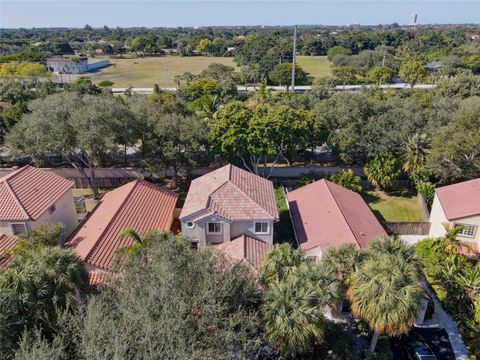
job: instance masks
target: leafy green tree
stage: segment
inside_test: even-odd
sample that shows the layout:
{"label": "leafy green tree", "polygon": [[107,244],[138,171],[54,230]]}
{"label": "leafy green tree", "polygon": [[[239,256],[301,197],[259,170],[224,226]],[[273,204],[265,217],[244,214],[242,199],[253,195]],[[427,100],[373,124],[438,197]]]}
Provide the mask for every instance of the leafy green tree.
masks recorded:
{"label": "leafy green tree", "polygon": [[23,331],[41,328],[45,336],[51,337],[57,330],[57,318],[58,310],[69,308],[72,299],[77,298],[86,288],[87,276],[83,264],[72,251],[54,247],[39,247],[17,254],[7,270],[0,274],[0,317],[2,324],[0,331],[0,354],[9,354],[15,349]]}
{"label": "leafy green tree", "polygon": [[25,115],[19,123],[11,130],[6,139],[6,143],[13,152],[17,154],[29,155],[38,160],[46,159],[49,155],[54,154],[62,155],[63,159],[77,169],[87,181],[94,195],[98,197],[98,192],[95,177],[95,166],[108,154],[115,154],[118,150],[117,134],[118,122],[130,115],[127,108],[122,104],[121,99],[110,96],[95,96],[89,95],[81,98],[71,93],[62,93],[48,96],[43,99],[37,99],[30,104],[31,113]]}
{"label": "leafy green tree", "polygon": [[44,350],[63,348],[70,358],[88,359],[99,358],[164,359],[179,358],[184,359],[227,358],[231,356],[244,359],[256,358],[261,348],[263,333],[257,313],[259,300],[258,283],[248,267],[242,264],[233,265],[223,255],[210,249],[192,250],[187,241],[180,241],[171,233],[145,244],[144,250],[148,257],[148,263],[140,259],[122,272],[122,276],[114,277],[103,285],[100,293],[93,297],[76,312],[66,317],[50,346],[41,345]]}
{"label": "leafy green tree", "polygon": [[69,91],[75,92],[79,95],[87,95],[85,94],[93,95],[97,95],[101,93],[101,89],[94,84],[92,82],[90,78],[88,77],[83,77],[83,76],[73,81],[66,86],[66,89]]}
{"label": "leafy green tree", "polygon": [[410,263],[401,253],[409,252],[394,245],[392,251],[380,254],[376,251],[370,251],[351,276],[348,294],[352,307],[352,312],[368,323],[373,332],[369,353],[373,354],[380,334],[385,333],[392,336],[408,333],[418,315],[420,308],[420,302],[423,292],[418,267]]}
{"label": "leafy green tree", "polygon": [[415,60],[410,60],[401,65],[399,72],[399,77],[404,80],[410,84],[411,88],[413,88],[415,84],[425,79],[427,75],[427,71],[424,65],[421,61]]}
{"label": "leafy green tree", "polygon": [[353,170],[349,169],[333,175],[330,178],[331,181],[343,187],[356,192],[360,192],[362,191],[362,187],[360,185],[361,178],[358,176],[353,175]]}
{"label": "leafy green tree", "polygon": [[260,271],[263,280],[267,285],[274,281],[282,281],[295,271],[295,269],[304,261],[303,256],[301,251],[293,248],[289,243],[276,245],[273,250],[268,253],[267,254],[261,265]]}
{"label": "leafy green tree", "polygon": [[149,119],[149,131],[144,140],[142,160],[144,166],[152,171],[156,171],[168,169],[173,169],[174,187],[178,187],[178,174],[181,167],[189,167],[193,166],[198,158],[198,153],[207,140],[207,136],[205,128],[201,122],[192,117],[175,114],[156,114]]}
{"label": "leafy green tree", "polygon": [[364,171],[368,179],[373,185],[382,189],[387,188],[392,186],[394,181],[400,174],[400,167],[397,158],[389,154],[383,154],[385,155],[380,155],[370,160],[366,163],[364,167]]}
{"label": "leafy green tree", "polygon": [[480,175],[480,100],[476,98],[471,98],[461,102],[458,110],[454,113],[453,117],[446,125],[436,129],[432,136],[432,149],[429,153],[427,160],[427,166],[441,182],[451,182],[457,180],[478,178]]}
{"label": "leafy green tree", "polygon": [[350,55],[351,53],[352,52],[348,49],[344,47],[337,45],[338,46],[334,46],[328,49],[327,54],[328,60],[331,61],[332,61],[335,56],[340,55]]}
{"label": "leafy green tree", "polygon": [[[292,63],[282,63],[276,65],[269,73],[269,80],[273,83],[277,85],[285,86],[288,91],[292,78]],[[297,64],[295,67],[295,84],[300,85],[307,83],[308,79],[308,74],[300,67]]]}
{"label": "leafy green tree", "polygon": [[353,84],[356,83],[356,72],[354,68],[350,66],[344,66],[342,67],[332,68],[332,72],[337,83],[338,83],[344,86],[349,84]]}
{"label": "leafy green tree", "polygon": [[410,174],[415,173],[424,167],[428,153],[431,148],[431,140],[426,133],[416,133],[409,137],[408,138],[405,144],[405,148],[403,156],[403,165],[402,167],[404,171]]}
{"label": "leafy green tree", "polygon": [[387,67],[384,67],[378,66],[373,68],[368,72],[367,77],[367,78],[369,82],[377,85],[381,85],[382,83],[386,83],[390,82],[393,75],[393,73],[391,69]]}
{"label": "leafy green tree", "polygon": [[210,53],[213,51],[213,47],[212,42],[210,39],[206,38],[202,39],[201,39],[197,47],[197,50],[202,53],[212,54]]}

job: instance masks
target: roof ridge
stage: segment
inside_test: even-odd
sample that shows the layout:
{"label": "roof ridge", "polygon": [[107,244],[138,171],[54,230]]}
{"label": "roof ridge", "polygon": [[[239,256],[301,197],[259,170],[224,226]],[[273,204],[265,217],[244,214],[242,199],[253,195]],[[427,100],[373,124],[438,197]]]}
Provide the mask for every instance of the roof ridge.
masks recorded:
{"label": "roof ridge", "polygon": [[[113,214],[110,218],[107,224],[104,228],[100,235],[99,235],[97,240],[88,253],[85,257],[85,261],[87,261],[93,252],[96,250],[108,229],[110,229],[114,219],[116,218],[116,216],[125,205],[136,187],[141,179],[136,179],[132,181],[134,184],[121,204]],[[123,186],[125,186],[131,183],[128,183]],[[118,189],[122,187],[117,188]]]}
{"label": "roof ridge", "polygon": [[[234,185],[239,191],[247,197],[254,203],[269,215],[271,216],[273,214],[271,214],[260,204],[254,199],[245,192],[236,184],[232,181],[231,182],[230,176],[228,181]],[[246,170],[236,167],[236,168],[249,174],[250,175],[257,176],[265,180],[269,181],[269,180],[262,177],[260,175],[254,174]],[[233,166],[233,165],[229,164],[230,168],[231,170]],[[231,175],[232,174],[228,175],[231,176]]]}
{"label": "roof ridge", "polygon": [[[334,195],[333,196],[332,190],[329,185],[331,182],[325,179],[322,179],[327,187],[328,191],[328,192],[331,196],[340,212],[349,230],[353,236],[358,246],[361,247],[361,245],[355,234],[352,229],[342,209]],[[350,191],[348,189],[344,188],[337,184],[334,185],[336,185],[348,191]]]}
{"label": "roof ridge", "polygon": [[22,212],[30,219],[32,219],[32,217],[27,211],[24,206],[18,198],[17,196],[11,187],[11,186],[7,180],[8,180],[7,178],[4,182],[6,186],[7,190],[10,193],[14,200],[19,206]]}
{"label": "roof ridge", "polygon": [[25,170],[31,166],[28,165],[26,165],[22,167],[15,170],[11,173],[6,175],[1,178],[0,177],[0,182],[4,182],[8,183],[9,180],[16,176],[20,173],[24,171]]}

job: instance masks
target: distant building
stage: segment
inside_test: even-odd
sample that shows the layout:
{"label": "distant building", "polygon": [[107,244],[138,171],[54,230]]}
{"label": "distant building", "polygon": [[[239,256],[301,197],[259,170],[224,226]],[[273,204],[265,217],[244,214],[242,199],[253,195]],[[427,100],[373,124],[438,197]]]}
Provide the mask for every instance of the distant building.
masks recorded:
{"label": "distant building", "polygon": [[84,73],[102,68],[110,65],[109,60],[95,60],[89,62],[87,57],[82,57],[75,59],[58,56],[59,57],[53,57],[47,58],[47,68],[51,71],[57,73],[64,73],[71,74]]}
{"label": "distant building", "polygon": [[467,34],[466,37],[469,40],[476,41],[480,41],[480,34]]}

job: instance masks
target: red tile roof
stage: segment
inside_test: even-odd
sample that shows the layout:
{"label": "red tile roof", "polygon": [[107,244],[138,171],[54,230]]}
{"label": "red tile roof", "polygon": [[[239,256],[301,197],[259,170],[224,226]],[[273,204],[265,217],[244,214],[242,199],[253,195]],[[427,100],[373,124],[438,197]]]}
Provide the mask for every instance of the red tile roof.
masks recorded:
{"label": "red tile roof", "polygon": [[7,266],[11,261],[11,259],[4,256],[4,252],[10,250],[12,250],[16,245],[18,241],[18,238],[12,235],[0,234],[0,269],[6,268]]}
{"label": "red tile roof", "polygon": [[140,235],[155,230],[161,230],[170,231],[172,224],[175,207],[178,195],[173,192],[143,180],[136,180],[105,194],[94,210],[68,239],[66,246],[73,248],[77,255],[81,257],[85,262],[102,269],[108,269],[112,262],[116,250],[132,244],[132,240],[127,237],[121,237],[119,234],[128,227],[134,228]]}
{"label": "red tile roof", "polygon": [[254,218],[261,219],[278,219],[278,214],[273,186],[272,182],[266,179],[237,167],[231,165],[227,165],[192,181],[185,203],[180,216],[181,221],[187,217],[197,214],[195,221],[207,216],[215,214],[229,221],[242,220],[246,220]]}
{"label": "red tile roof", "polygon": [[313,183],[287,193],[291,217],[301,249],[306,250],[319,247],[323,250],[333,246],[337,246],[348,243],[353,243],[358,248],[362,248],[370,241],[380,236],[386,236],[387,233],[359,194],[326,180],[320,180]]}
{"label": "red tile roof", "polygon": [[453,220],[478,215],[480,215],[480,178],[475,179],[455,184],[441,187],[436,189],[436,193],[445,214],[448,220]]}
{"label": "red tile roof", "polygon": [[262,261],[268,252],[273,249],[273,245],[269,244],[257,239],[242,234],[241,236],[229,242],[223,243],[214,247],[216,249],[224,252],[226,255],[235,260],[242,261],[247,261],[254,269],[259,270]]}
{"label": "red tile roof", "polygon": [[27,165],[12,173],[0,179],[0,221],[20,221],[37,220],[44,213],[62,196],[73,187],[73,182],[65,179],[50,172]]}

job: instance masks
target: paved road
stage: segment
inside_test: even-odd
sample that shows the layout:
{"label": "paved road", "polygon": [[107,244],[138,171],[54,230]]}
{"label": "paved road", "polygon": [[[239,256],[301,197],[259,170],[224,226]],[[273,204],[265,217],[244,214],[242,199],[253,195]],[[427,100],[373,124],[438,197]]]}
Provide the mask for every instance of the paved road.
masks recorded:
{"label": "paved road", "polygon": [[[431,348],[438,360],[455,360],[455,355],[449,340],[447,332],[443,329],[439,328],[413,328],[412,332],[420,333]],[[409,358],[405,353],[401,345],[401,341],[395,338],[391,338],[391,348],[394,355],[393,360],[404,360]]]}

